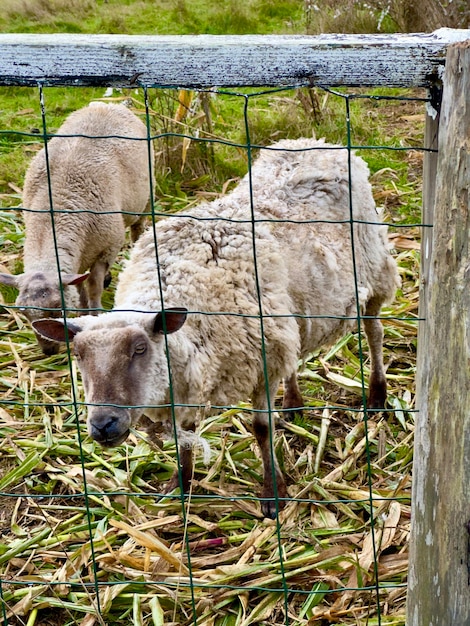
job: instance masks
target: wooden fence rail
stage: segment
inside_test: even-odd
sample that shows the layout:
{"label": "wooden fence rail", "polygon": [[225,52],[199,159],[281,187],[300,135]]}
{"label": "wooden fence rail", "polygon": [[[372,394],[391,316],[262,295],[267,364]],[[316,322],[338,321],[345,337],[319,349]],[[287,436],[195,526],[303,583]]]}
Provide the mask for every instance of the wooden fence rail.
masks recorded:
{"label": "wooden fence rail", "polygon": [[53,85],[130,87],[138,80],[147,85],[210,87],[310,85],[345,86],[415,86],[428,87],[441,78],[447,45],[470,38],[470,30],[441,29],[430,34],[398,35],[245,36],[151,36],[44,34],[0,34],[0,85],[35,85],[39,83]]}

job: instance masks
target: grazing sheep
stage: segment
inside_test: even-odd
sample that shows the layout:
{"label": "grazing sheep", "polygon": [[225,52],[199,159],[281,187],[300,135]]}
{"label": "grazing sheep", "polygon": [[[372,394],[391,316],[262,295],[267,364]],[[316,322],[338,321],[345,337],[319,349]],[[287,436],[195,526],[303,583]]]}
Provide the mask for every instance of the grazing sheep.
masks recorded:
{"label": "grazing sheep", "polygon": [[[209,204],[202,204],[184,216],[170,216],[145,233],[138,241],[117,285],[114,310],[96,317],[87,316],[67,321],[67,328],[82,375],[88,411],[88,433],[106,447],[124,442],[131,427],[143,413],[156,420],[170,420],[170,409],[154,406],[175,403],[176,422],[181,430],[194,430],[199,415],[208,407],[232,405],[250,397],[254,408],[253,426],[264,464],[263,513],[273,518],[276,511],[275,495],[286,497],[285,481],[273,456],[269,437],[275,395],[284,377],[286,389],[285,408],[303,405],[296,381],[298,362],[320,347],[330,345],[357,325],[357,297],[371,351],[370,407],[384,407],[386,386],[382,352],[383,328],[377,317],[384,302],[391,300],[399,283],[396,265],[388,251],[385,226],[380,225],[369,182],[367,165],[358,156],[351,156],[354,255],[357,279],[356,291],[352,252],[347,152],[320,140],[285,140],[264,151],[254,163],[251,174],[254,202],[252,223],[248,174],[232,193]],[[35,330],[52,340],[65,341],[64,320],[44,320],[34,322]],[[188,489],[192,468],[192,450],[183,444],[180,454],[183,488]],[[175,473],[166,489],[179,484]],[[171,393],[166,351],[170,356]],[[264,335],[264,360],[262,346],[262,330]]]}
{"label": "grazing sheep", "polygon": [[[23,197],[26,235],[24,249],[24,273],[17,276],[0,273],[0,282],[19,288],[17,302],[31,322],[47,314],[44,309],[58,309],[53,317],[61,317],[61,282],[63,289],[66,309],[97,309],[101,307],[101,295],[106,281],[110,279],[109,270],[125,240],[125,228],[130,225],[132,241],[136,241],[143,230],[143,213],[149,206],[150,185],[149,180],[149,156],[146,125],[123,105],[94,103],[71,114],[59,129],[58,134],[72,136],[52,138],[47,146],[54,217],[52,225],[50,195],[44,147],[33,159],[26,174]],[[56,353],[58,345],[38,337],[38,341],[46,354]],[[56,240],[60,269],[59,279],[54,239]]]}

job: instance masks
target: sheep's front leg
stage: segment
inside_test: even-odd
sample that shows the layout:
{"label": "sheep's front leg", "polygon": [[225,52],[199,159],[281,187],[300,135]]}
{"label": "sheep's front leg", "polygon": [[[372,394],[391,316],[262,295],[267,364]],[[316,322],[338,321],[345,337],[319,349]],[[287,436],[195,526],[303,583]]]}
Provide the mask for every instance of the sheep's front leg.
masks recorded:
{"label": "sheep's front leg", "polygon": [[80,309],[82,309],[85,313],[88,309],[88,294],[87,289],[83,282],[77,285],[77,287],[79,295],[79,303]]}
{"label": "sheep's front leg", "polygon": [[[269,395],[270,397],[268,403],[267,393],[263,383],[258,390],[253,395],[253,408],[257,410],[253,418],[253,430],[259,446],[262,458],[264,475],[262,495],[263,500],[261,504],[262,511],[265,516],[275,520],[277,510],[283,509],[285,502],[276,498],[285,498],[287,494],[284,478],[280,469],[278,463],[271,445],[271,439],[274,435],[274,422],[273,399],[279,385],[279,380],[274,384],[270,385]],[[271,406],[271,411],[268,411],[268,406]]]}
{"label": "sheep's front leg", "polygon": [[88,301],[88,306],[91,314],[97,314],[101,308],[101,301],[103,290],[109,271],[109,264],[105,261],[98,259],[90,270],[90,275],[87,281]]}
{"label": "sheep's front leg", "polygon": [[[142,216],[138,221],[131,225],[130,229],[131,235],[131,242],[134,243],[136,242],[144,231],[146,222],[146,216]],[[150,207],[151,206],[147,205],[146,211],[149,215],[151,212]]]}
{"label": "sheep's front leg", "polygon": [[179,476],[181,473],[181,485],[184,493],[189,492],[193,470],[193,450],[192,446],[185,445],[179,447],[179,468],[177,468],[168,482],[165,487],[164,492],[169,493],[180,486],[180,481]]}

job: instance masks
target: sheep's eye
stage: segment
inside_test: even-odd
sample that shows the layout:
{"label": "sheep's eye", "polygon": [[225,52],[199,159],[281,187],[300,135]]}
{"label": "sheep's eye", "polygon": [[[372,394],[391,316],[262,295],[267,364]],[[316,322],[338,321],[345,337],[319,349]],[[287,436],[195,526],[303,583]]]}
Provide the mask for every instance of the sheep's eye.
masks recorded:
{"label": "sheep's eye", "polygon": [[140,344],[136,344],[134,348],[134,355],[141,355],[145,353],[147,349],[147,347],[145,343],[138,343]]}

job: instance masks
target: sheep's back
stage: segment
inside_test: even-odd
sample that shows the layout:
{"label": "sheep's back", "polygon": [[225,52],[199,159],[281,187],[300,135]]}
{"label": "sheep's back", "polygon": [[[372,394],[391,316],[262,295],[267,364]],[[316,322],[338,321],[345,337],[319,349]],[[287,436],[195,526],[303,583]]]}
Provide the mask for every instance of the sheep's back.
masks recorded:
{"label": "sheep's back", "polygon": [[[398,283],[397,270],[388,250],[385,229],[375,207],[366,165],[360,157],[351,156],[352,188],[349,182],[348,156],[345,150],[295,152],[265,151],[254,163],[252,173],[254,203],[252,207],[247,176],[233,192],[209,204],[203,203],[191,211],[192,218],[175,214],[155,226],[161,282],[159,284],[153,232],[149,231],[136,245],[128,265],[121,275],[116,296],[117,306],[128,306],[160,308],[160,288],[167,306],[185,306],[191,310],[232,312],[234,320],[239,313],[255,317],[259,315],[259,303],[256,291],[254,256],[260,281],[262,312],[270,322],[265,325],[266,339],[270,342],[269,331],[278,338],[285,328],[296,358],[330,344],[355,327],[358,313],[364,313],[368,302],[375,298],[381,302],[392,298]],[[312,140],[298,140],[275,145],[290,147],[312,146]],[[231,338],[230,327],[225,327],[225,334]]]}
{"label": "sheep's back", "polygon": [[[262,336],[259,315],[260,306],[254,270],[253,243],[250,224],[234,224],[217,220],[204,222],[186,217],[169,217],[155,226],[158,254],[158,269],[152,229],[143,234],[134,247],[129,261],[120,274],[115,296],[115,309],[156,311],[164,307],[185,307],[191,312],[183,329],[185,338],[191,346],[191,358],[185,359],[179,369],[172,360],[172,367],[176,372],[191,367],[191,380],[203,380],[207,396],[213,403],[230,404],[250,395],[263,370]],[[261,226],[256,236],[257,261],[261,293],[261,305],[264,316],[264,347],[273,379],[279,379],[291,373],[297,364],[299,341],[297,324],[290,314],[291,306],[287,283],[288,279],[282,253],[277,242],[266,228]],[[179,341],[177,332],[171,341]]]}
{"label": "sheep's back", "polygon": [[259,225],[254,241],[250,223],[221,221],[207,212],[203,218],[173,215],[155,224],[155,236],[152,228],[148,229],[134,246],[130,258],[120,275],[115,298],[116,304],[133,303],[151,310],[161,307],[161,293],[164,299],[164,306],[189,306],[194,309],[215,312],[244,312],[257,315],[259,310],[253,250],[255,244],[260,283],[267,307],[287,308],[275,298],[285,293],[288,278],[282,251],[278,242],[266,226]]}
{"label": "sheep's back", "polygon": [[307,352],[334,341],[354,326],[354,320],[333,319],[354,317],[364,312],[367,302],[374,298],[382,302],[391,301],[399,283],[396,266],[389,253],[386,228],[382,223],[382,217],[375,204],[369,179],[369,169],[363,159],[341,147],[319,140],[302,138],[295,140],[284,140],[261,152],[253,165],[251,175],[244,178],[227,201],[230,206],[244,206],[248,214],[250,209],[250,181],[254,200],[253,210],[255,218],[270,223],[271,232],[281,244],[289,271],[290,294],[298,312],[313,316],[325,316],[309,324],[310,328],[303,332],[303,343]]}
{"label": "sheep's back", "polygon": [[[73,112],[56,132],[60,135],[70,135],[70,137],[53,137],[48,144],[48,156],[52,190],[53,203],[57,209],[84,210],[99,213],[125,210],[124,214],[118,217],[126,223],[133,223],[136,218],[126,213],[140,214],[145,207],[150,193],[150,173],[146,126],[130,111],[123,105],[107,104],[95,104]],[[45,151],[43,148],[32,161],[26,173],[23,196],[24,206],[31,209],[49,211],[49,190]],[[28,212],[24,219],[30,220]],[[33,213],[30,221],[34,221]]]}

